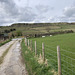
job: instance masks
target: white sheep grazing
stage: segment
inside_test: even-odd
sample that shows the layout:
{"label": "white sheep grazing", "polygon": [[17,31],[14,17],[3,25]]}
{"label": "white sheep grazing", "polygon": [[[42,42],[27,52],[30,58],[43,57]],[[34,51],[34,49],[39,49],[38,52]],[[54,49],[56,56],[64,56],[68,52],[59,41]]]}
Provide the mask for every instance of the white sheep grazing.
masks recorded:
{"label": "white sheep grazing", "polygon": [[50,36],[52,36],[51,34]]}
{"label": "white sheep grazing", "polygon": [[46,36],[41,36],[44,37]]}

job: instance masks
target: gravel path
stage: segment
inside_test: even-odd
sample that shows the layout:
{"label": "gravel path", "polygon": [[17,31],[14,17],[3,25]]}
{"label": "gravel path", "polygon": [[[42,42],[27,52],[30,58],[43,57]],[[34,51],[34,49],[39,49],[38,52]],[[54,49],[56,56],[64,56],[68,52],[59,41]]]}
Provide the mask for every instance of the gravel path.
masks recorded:
{"label": "gravel path", "polygon": [[0,75],[28,75],[26,70],[25,66],[22,61],[21,53],[20,48],[21,50],[20,43],[19,41],[16,41],[12,47],[10,49],[4,60],[3,64],[0,65]]}
{"label": "gravel path", "polygon": [[0,47],[0,56],[2,56],[3,52],[12,44],[13,44],[14,41],[11,41],[9,42],[4,45]]}

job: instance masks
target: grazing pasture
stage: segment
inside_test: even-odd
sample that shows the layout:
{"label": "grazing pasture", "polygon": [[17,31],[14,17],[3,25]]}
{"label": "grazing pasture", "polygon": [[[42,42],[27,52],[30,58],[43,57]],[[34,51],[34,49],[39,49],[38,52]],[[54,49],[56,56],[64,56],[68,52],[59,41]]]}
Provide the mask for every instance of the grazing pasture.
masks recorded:
{"label": "grazing pasture", "polygon": [[32,39],[33,44],[33,48],[32,46],[33,50],[35,50],[34,43],[36,40],[37,53],[39,57],[40,53],[42,54],[42,41],[45,45],[45,59],[48,60],[48,65],[50,65],[52,69],[52,71],[57,72],[58,72],[58,68],[57,55],[57,46],[59,45],[60,46],[61,60],[62,75],[75,75],[75,33],[71,33],[73,34],[66,34],[54,36],[50,37],[51,36],[42,38],[41,37],[39,38],[30,38],[31,41]]}

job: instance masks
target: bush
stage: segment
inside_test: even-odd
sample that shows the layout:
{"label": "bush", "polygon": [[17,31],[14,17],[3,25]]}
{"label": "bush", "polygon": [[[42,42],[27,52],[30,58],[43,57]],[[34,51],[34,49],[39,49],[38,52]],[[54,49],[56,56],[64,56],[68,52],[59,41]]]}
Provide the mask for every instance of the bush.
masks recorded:
{"label": "bush", "polygon": [[16,35],[18,36],[22,36],[22,32],[20,31],[16,31]]}

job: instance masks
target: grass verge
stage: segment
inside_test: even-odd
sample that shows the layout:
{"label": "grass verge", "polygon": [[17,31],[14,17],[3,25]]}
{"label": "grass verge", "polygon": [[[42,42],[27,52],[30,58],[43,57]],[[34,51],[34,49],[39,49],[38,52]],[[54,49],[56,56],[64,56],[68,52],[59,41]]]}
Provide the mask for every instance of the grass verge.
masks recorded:
{"label": "grass verge", "polygon": [[5,41],[1,43],[0,42],[0,46],[4,45],[4,44],[9,42],[10,41],[12,40],[10,39]]}
{"label": "grass verge", "polygon": [[34,56],[36,55],[25,46],[24,39],[23,39],[21,43],[22,56],[26,65],[27,70],[29,74],[30,75],[55,75],[50,71],[52,71],[51,67],[49,65],[41,64],[38,63],[37,57]]}

